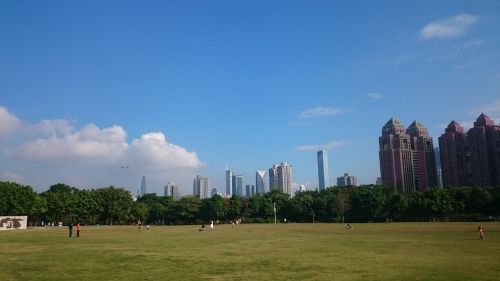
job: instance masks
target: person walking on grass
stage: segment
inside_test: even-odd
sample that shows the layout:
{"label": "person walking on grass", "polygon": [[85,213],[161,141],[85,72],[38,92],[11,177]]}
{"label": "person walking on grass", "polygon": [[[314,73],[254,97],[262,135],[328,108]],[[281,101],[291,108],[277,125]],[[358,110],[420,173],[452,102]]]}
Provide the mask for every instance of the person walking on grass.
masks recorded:
{"label": "person walking on grass", "polygon": [[81,237],[80,236],[80,223],[78,222],[76,226],[77,232],[77,238]]}
{"label": "person walking on grass", "polygon": [[481,240],[484,240],[484,231],[482,227],[480,225],[478,228],[479,235]]}
{"label": "person walking on grass", "polygon": [[69,223],[68,224],[69,238],[72,238],[73,224],[71,222]]}

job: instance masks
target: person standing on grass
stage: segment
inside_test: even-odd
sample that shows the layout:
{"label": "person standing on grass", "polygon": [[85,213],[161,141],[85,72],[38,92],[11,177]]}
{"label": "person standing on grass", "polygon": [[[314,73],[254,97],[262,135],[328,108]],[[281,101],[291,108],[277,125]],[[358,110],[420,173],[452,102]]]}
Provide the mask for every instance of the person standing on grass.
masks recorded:
{"label": "person standing on grass", "polygon": [[482,227],[480,225],[478,228],[479,235],[481,240],[484,240],[484,231]]}
{"label": "person standing on grass", "polygon": [[68,223],[69,237],[70,238],[72,238],[73,225],[70,221],[70,223]]}
{"label": "person standing on grass", "polygon": [[147,232],[151,231],[150,230],[150,226],[148,225],[145,227],[147,228]]}
{"label": "person standing on grass", "polygon": [[76,226],[77,232],[77,238],[81,237],[80,236],[80,223],[78,222]]}

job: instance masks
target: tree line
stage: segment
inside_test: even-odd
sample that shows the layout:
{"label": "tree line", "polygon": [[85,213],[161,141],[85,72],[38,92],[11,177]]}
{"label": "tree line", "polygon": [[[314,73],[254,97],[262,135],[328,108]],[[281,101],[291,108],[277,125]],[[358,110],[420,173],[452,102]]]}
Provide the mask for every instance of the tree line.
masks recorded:
{"label": "tree line", "polygon": [[278,221],[301,222],[369,222],[396,221],[470,221],[499,219],[500,215],[500,187],[488,187],[432,188],[425,191],[407,194],[395,192],[384,187],[371,185],[356,187],[330,188],[320,191],[311,191],[297,192],[291,199],[287,194],[274,190],[268,193],[248,198],[232,197],[227,199],[217,195],[207,199],[200,199],[190,195],[174,201],[170,196],[158,196],[154,193],[145,195],[135,200],[130,192],[122,188],[112,187],[93,189],[80,189],[63,184],[52,185],[47,191],[38,193],[28,186],[10,182],[0,182],[0,215],[28,215],[29,225],[40,225],[44,222],[79,222],[86,225],[103,224],[133,224],[139,222],[150,224],[200,224],[213,220],[223,223],[240,219],[244,222],[274,222],[275,210]]}

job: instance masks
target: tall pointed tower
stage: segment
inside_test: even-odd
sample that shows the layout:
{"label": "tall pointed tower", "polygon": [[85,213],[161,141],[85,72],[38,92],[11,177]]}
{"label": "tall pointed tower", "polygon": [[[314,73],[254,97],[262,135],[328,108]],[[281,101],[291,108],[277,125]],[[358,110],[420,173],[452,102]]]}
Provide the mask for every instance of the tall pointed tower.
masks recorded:
{"label": "tall pointed tower", "polygon": [[141,182],[141,196],[143,196],[147,193],[146,178],[147,177],[143,176]]}

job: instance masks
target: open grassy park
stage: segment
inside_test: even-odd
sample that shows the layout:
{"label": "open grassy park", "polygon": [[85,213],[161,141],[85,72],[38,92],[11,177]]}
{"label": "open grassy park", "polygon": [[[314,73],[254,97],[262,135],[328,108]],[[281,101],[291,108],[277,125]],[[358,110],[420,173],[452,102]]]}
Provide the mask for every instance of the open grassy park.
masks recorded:
{"label": "open grassy park", "polygon": [[342,224],[264,224],[220,225],[214,230],[198,231],[198,226],[152,226],[150,233],[132,226],[92,227],[82,227],[82,237],[69,239],[67,228],[41,228],[0,232],[0,280],[327,280],[500,280],[500,223],[482,223],[487,239],[480,241],[476,229],[479,223],[394,223],[390,224],[354,224],[354,229],[346,230]]}

